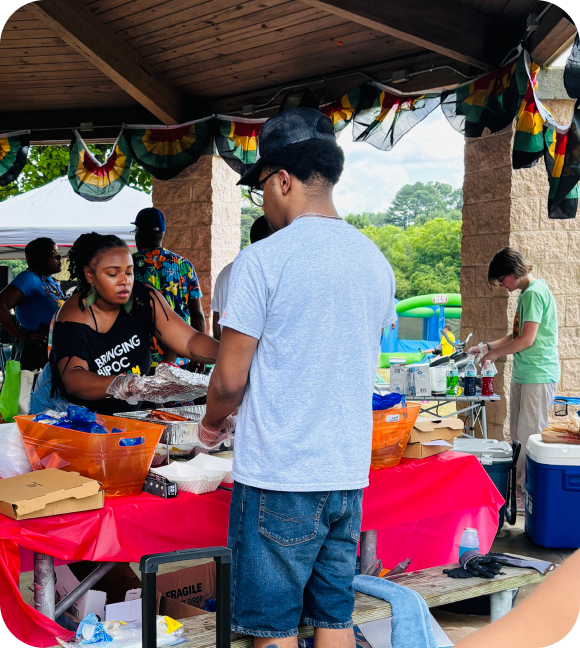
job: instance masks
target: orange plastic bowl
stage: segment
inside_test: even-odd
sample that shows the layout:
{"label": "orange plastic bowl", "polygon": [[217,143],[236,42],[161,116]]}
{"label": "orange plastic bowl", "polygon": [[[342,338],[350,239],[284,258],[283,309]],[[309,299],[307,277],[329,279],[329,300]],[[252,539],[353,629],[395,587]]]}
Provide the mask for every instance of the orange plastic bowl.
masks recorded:
{"label": "orange plastic bowl", "polygon": [[[115,417],[100,416],[99,420],[107,430],[120,429],[125,431],[119,433],[101,434],[94,434],[56,427],[40,422],[33,422],[33,415],[15,417],[29,459],[34,470],[53,468],[75,472],[100,482],[107,497],[119,497],[140,493],[165,425],[160,425]],[[138,445],[125,447],[120,445],[121,439],[137,439]]]}
{"label": "orange plastic bowl", "polygon": [[400,462],[409,439],[412,430],[421,408],[421,404],[409,404],[405,407],[373,412],[373,430],[371,464],[371,470],[397,466]]}

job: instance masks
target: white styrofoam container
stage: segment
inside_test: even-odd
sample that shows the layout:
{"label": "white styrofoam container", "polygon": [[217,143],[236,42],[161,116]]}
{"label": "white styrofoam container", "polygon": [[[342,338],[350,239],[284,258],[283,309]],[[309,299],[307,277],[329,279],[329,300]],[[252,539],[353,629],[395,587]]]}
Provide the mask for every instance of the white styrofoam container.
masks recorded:
{"label": "white styrofoam container", "polygon": [[513,454],[512,448],[508,442],[494,439],[455,438],[453,442],[454,450],[476,456],[482,464],[489,463],[497,463],[512,462]]}
{"label": "white styrofoam container", "polygon": [[529,437],[526,448],[526,455],[538,464],[553,465],[563,465],[580,466],[580,445],[571,444],[545,443],[542,440],[541,434],[536,434]]}

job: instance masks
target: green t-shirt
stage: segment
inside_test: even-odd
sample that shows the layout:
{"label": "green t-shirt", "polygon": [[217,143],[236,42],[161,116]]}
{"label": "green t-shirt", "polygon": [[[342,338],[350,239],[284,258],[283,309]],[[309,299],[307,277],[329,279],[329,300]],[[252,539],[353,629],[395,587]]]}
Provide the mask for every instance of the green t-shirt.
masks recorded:
{"label": "green t-shirt", "polygon": [[521,334],[524,322],[537,322],[539,326],[534,342],[529,348],[514,354],[512,379],[519,384],[544,383],[551,383],[558,382],[560,377],[560,370],[558,348],[558,337],[557,314],[555,301],[543,278],[531,281],[526,290],[520,293],[513,328],[513,334],[514,338]]}

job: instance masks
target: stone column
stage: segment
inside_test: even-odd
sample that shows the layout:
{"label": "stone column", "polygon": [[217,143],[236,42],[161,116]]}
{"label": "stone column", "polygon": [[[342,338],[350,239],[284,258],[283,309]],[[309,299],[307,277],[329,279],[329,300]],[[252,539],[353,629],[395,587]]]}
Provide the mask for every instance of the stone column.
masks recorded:
{"label": "stone column", "polygon": [[[559,350],[562,367],[562,378],[558,393],[577,394],[580,388],[580,223],[578,219],[563,221],[549,221],[547,213],[548,181],[543,159],[533,169],[512,170],[511,160],[514,125],[500,132],[477,139],[466,139],[464,193],[461,285],[462,305],[461,340],[473,332],[473,343],[501,338],[511,332],[518,294],[509,295],[505,289],[490,290],[487,283],[487,266],[495,253],[507,245],[519,250],[534,267],[533,276],[545,279],[556,299],[560,334]],[[511,358],[496,363],[499,372],[495,380],[495,390],[502,398],[501,403],[488,405],[488,435],[492,438],[509,439],[509,390],[512,362]],[[562,84],[562,69],[555,69],[541,72],[539,79],[540,97],[560,124],[570,124],[574,102],[568,98]]]}
{"label": "stone column", "polygon": [[208,332],[211,331],[211,315],[210,304],[213,287],[221,269],[235,258],[240,249],[240,230],[241,220],[240,201],[241,197],[240,188],[235,186],[239,177],[218,155],[210,154],[201,156],[199,161],[169,181],[153,180],[153,204],[166,215],[167,231],[164,241],[164,246],[174,252],[183,256],[192,262],[198,275],[203,296],[202,303],[208,326]]}

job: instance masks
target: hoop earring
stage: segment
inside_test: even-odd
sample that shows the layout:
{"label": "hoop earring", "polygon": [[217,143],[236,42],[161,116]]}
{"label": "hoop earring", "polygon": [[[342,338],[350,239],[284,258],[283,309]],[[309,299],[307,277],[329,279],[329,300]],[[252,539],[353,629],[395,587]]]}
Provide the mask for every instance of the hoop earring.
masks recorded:
{"label": "hoop earring", "polygon": [[96,302],[97,298],[97,292],[93,284],[90,284],[91,288],[87,295],[85,300],[86,304],[86,307],[89,308]]}

